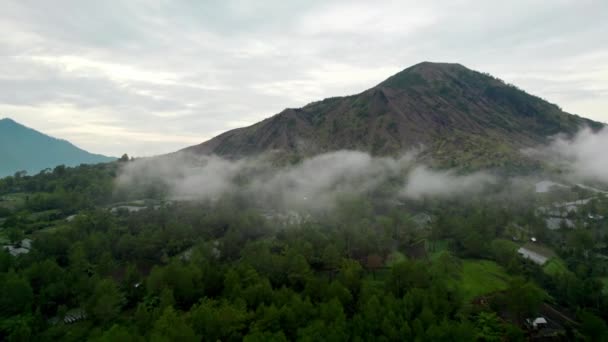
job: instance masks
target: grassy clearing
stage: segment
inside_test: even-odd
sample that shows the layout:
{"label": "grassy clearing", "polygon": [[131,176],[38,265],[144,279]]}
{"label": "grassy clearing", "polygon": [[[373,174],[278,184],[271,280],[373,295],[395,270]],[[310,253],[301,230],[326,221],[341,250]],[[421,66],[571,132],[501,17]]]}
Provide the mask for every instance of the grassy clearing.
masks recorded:
{"label": "grassy clearing", "polygon": [[460,282],[460,287],[466,302],[469,302],[476,297],[498,291],[505,290],[508,286],[509,276],[503,267],[492,261],[486,260],[462,260],[462,272]]}
{"label": "grassy clearing", "polygon": [[560,259],[556,257],[551,259],[544,265],[543,266],[543,271],[547,274],[553,276],[564,273],[568,273],[569,271],[567,267],[564,262]]}
{"label": "grassy clearing", "polygon": [[499,241],[504,244],[509,246],[512,251],[516,251],[520,248],[520,244],[517,243],[511,240],[505,239],[496,239]]}
{"label": "grassy clearing", "polygon": [[387,259],[386,266],[391,267],[395,264],[403,261],[407,259],[406,258],[404,254],[400,252],[396,251],[392,253],[391,253]]}
{"label": "grassy clearing", "polygon": [[444,253],[442,252],[448,251],[449,244],[448,240],[436,240],[434,241],[430,241],[429,244],[428,250],[430,257],[431,260],[435,260],[440,256]]}
{"label": "grassy clearing", "polygon": [[68,228],[69,226],[66,225],[61,222],[58,223],[41,229],[39,229],[34,232],[35,234],[54,233],[61,230]]}

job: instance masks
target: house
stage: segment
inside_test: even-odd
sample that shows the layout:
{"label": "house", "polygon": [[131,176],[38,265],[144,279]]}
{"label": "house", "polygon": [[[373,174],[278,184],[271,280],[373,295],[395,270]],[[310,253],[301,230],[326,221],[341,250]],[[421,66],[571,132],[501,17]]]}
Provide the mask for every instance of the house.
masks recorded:
{"label": "house", "polygon": [[530,249],[525,247],[520,247],[517,252],[523,257],[532,261],[537,264],[543,266],[549,259],[550,258]]}
{"label": "house", "polygon": [[64,317],[62,321],[61,317],[57,316],[52,318],[48,321],[51,325],[55,325],[59,323],[61,321],[65,324],[71,324],[83,320],[87,318],[86,312],[82,309],[80,308],[76,308],[78,309],[73,309],[66,312]]}
{"label": "house", "polygon": [[75,309],[67,312],[64,318],[64,323],[66,324],[70,324],[86,319],[87,316],[84,310],[80,309]]}
{"label": "house", "polygon": [[144,206],[140,206],[122,205],[124,206],[119,206],[111,208],[110,211],[112,213],[117,213],[121,211],[134,212],[136,212],[147,209],[148,208]]}
{"label": "house", "polygon": [[12,256],[17,256],[22,254],[26,254],[30,252],[32,240],[27,238],[22,240],[18,246],[8,245],[3,246],[3,248],[9,252]]}
{"label": "house", "polygon": [[533,319],[527,319],[526,321],[529,326],[536,330],[538,330],[547,327],[548,323],[546,319],[545,318],[541,316]]}
{"label": "house", "polygon": [[4,246],[4,249],[8,251],[12,256],[16,256],[29,253],[29,249],[24,248],[20,247],[16,247],[12,246],[8,245],[10,246]]}

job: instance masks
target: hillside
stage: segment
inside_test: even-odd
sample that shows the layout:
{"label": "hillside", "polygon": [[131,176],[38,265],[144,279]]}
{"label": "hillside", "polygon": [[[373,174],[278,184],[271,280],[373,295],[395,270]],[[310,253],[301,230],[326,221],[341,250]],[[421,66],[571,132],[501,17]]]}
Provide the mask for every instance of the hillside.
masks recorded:
{"label": "hillside", "polygon": [[31,174],[36,173],[46,168],[52,168],[58,165],[75,166],[81,164],[91,164],[111,161],[116,158],[90,153],[75,146],[69,142],[51,137],[24,126],[10,119],[6,118],[0,120],[0,177],[11,175],[18,171],[24,170]]}
{"label": "hillside", "polygon": [[311,155],[332,150],[347,149],[366,151],[376,155],[395,154],[424,145],[423,156],[445,166],[475,167],[528,166],[535,164],[519,153],[520,149],[546,142],[549,137],[558,133],[572,134],[585,125],[598,128],[601,124],[563,111],[558,107],[489,75],[471,70],[459,64],[423,62],[406,69],[374,87],[357,95],[330,98],[295,109],[287,109],[254,125],[229,131],[199,145],[183,150],[200,154],[215,154],[231,158],[253,155],[269,151],[278,151],[290,155]]}

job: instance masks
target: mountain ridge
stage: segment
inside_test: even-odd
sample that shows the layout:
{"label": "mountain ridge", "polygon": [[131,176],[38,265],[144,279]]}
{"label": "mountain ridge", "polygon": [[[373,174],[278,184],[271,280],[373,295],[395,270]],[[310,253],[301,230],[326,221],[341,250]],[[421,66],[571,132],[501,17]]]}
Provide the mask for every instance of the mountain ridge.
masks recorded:
{"label": "mountain ridge", "polygon": [[29,173],[35,173],[48,168],[52,168],[59,165],[74,166],[81,164],[90,164],[113,161],[117,158],[91,153],[80,148],[66,140],[53,137],[21,124],[9,117],[0,119],[0,161],[0,177],[11,175],[19,171],[25,171]]}
{"label": "mountain ridge", "polygon": [[547,142],[551,136],[561,133],[572,135],[585,125],[598,130],[603,124],[562,111],[559,107],[490,75],[469,69],[461,64],[422,62],[396,73],[377,85],[358,94],[340,97],[333,97],[310,103],[300,108],[288,108],[253,125],[228,131],[200,144],[179,151],[197,154],[215,154],[229,158],[239,158],[274,151],[292,155],[306,156],[341,149],[361,150],[377,155],[389,155],[425,145],[425,156],[441,165],[469,164],[473,167],[496,167],[505,164],[529,164],[527,157],[520,155],[518,150]]}

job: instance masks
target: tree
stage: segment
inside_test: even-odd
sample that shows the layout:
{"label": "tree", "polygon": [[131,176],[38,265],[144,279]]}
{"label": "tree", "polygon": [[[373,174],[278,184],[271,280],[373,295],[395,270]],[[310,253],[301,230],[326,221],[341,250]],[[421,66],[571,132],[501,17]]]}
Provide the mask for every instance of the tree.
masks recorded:
{"label": "tree", "polygon": [[0,248],[0,272],[2,273],[7,272],[10,268],[12,264],[13,261],[11,256],[8,251],[7,252],[4,248]]}
{"label": "tree", "polygon": [[495,341],[497,342],[503,340],[504,333],[502,325],[499,319],[494,312],[480,312],[475,321],[475,326],[477,330],[477,336],[478,340],[483,341],[491,342]]}
{"label": "tree", "polygon": [[605,341],[608,337],[608,327],[605,321],[598,317],[584,310],[580,315],[581,325],[580,329],[582,334],[586,337],[588,341]]}
{"label": "tree", "polygon": [[298,289],[302,289],[306,283],[311,274],[311,270],[309,265],[306,259],[301,254],[293,252],[288,252],[287,257],[287,275],[289,283],[294,287]]}
{"label": "tree", "polygon": [[363,269],[357,261],[348,259],[343,261],[343,262],[338,275],[338,280],[349,290],[352,295],[356,297],[360,291],[362,275],[363,275]]}
{"label": "tree", "polygon": [[34,297],[33,291],[29,283],[19,275],[12,271],[8,273],[0,276],[0,316],[4,317],[19,314],[25,314],[30,312]]}
{"label": "tree", "polygon": [[215,341],[220,339],[227,340],[230,338],[236,338],[240,337],[240,333],[246,326],[246,322],[250,318],[245,308],[225,302],[220,302],[208,299],[203,299],[190,310],[191,321],[196,333],[211,341]]}
{"label": "tree", "polygon": [[93,341],[100,342],[119,342],[144,341],[143,337],[133,333],[125,327],[115,324],[108,330],[104,332],[102,336]]}
{"label": "tree", "polygon": [[87,313],[95,320],[102,323],[106,323],[114,319],[119,314],[124,303],[124,298],[117,285],[112,279],[106,278],[97,282],[92,295],[87,302]]}
{"label": "tree", "polygon": [[327,289],[326,294],[326,299],[329,300],[333,298],[337,298],[345,308],[351,305],[353,301],[353,298],[350,292],[347,288],[343,286],[341,282],[335,280],[331,282],[331,283]]}
{"label": "tree", "polygon": [[172,307],[167,307],[163,312],[163,313],[154,325],[151,335],[151,341],[156,342],[181,341],[185,342],[192,341],[192,342],[200,340],[196,335],[194,331]]}
{"label": "tree", "polygon": [[514,313],[519,320],[526,317],[530,317],[536,315],[540,306],[543,302],[546,296],[545,292],[532,282],[526,281],[520,277],[515,277],[510,282],[509,287],[505,293],[505,301],[510,310]]}
{"label": "tree", "polygon": [[14,177],[15,179],[19,179],[23,178],[27,176],[27,171],[23,170],[15,172]]}
{"label": "tree", "polygon": [[322,255],[322,260],[323,264],[326,268],[330,270],[334,270],[338,268],[340,264],[341,257],[339,252],[337,248],[336,248],[334,244],[328,244],[325,248]]}
{"label": "tree", "polygon": [[126,296],[126,299],[130,304],[135,303],[141,298],[143,291],[143,287],[141,283],[141,278],[139,273],[135,264],[131,263],[127,265],[124,278],[122,282],[122,289]]}
{"label": "tree", "polygon": [[151,308],[144,302],[140,302],[137,307],[135,312],[134,319],[135,325],[140,334],[145,334],[151,329],[156,318],[156,314],[157,310]]}
{"label": "tree", "polygon": [[396,297],[401,297],[410,289],[414,287],[424,288],[429,286],[431,281],[430,274],[430,270],[425,263],[405,260],[397,263],[392,266],[390,277],[387,281],[387,285],[388,287]]}
{"label": "tree", "polygon": [[517,256],[517,252],[513,247],[513,243],[509,241],[498,239],[496,239],[491,242],[491,247],[490,249],[494,259],[502,266],[507,266],[512,259]]}
{"label": "tree", "polygon": [[174,261],[165,267],[154,267],[148,278],[147,283],[148,290],[153,293],[157,294],[161,293],[163,289],[167,288],[172,290],[176,301],[179,307],[188,307],[194,303],[201,295],[203,290],[202,285],[202,275],[199,269],[191,264],[184,264],[179,261]]}
{"label": "tree", "polygon": [[28,315],[21,315],[19,316],[14,316],[10,318],[0,321],[0,339],[5,340],[8,342],[26,342],[32,340],[32,325],[33,321],[32,316]]}
{"label": "tree", "polygon": [[20,245],[24,237],[24,233],[23,233],[22,229],[21,229],[17,227],[12,227],[7,230],[7,234],[10,241],[12,245],[18,246]]}
{"label": "tree", "polygon": [[249,334],[244,337],[243,341],[246,342],[287,342],[288,340],[285,335],[282,331],[278,332],[263,332],[257,331]]}
{"label": "tree", "polygon": [[305,327],[298,330],[298,340],[305,341],[348,341],[349,334],[346,328],[346,318],[342,307],[340,303],[337,299],[333,299],[329,302],[320,304],[319,312],[319,319],[312,321]]}
{"label": "tree", "polygon": [[465,256],[479,257],[483,255],[486,250],[487,245],[482,235],[477,231],[473,229],[468,229],[463,238],[461,239],[464,250]]}
{"label": "tree", "polygon": [[588,258],[589,252],[593,247],[595,242],[593,236],[588,230],[584,229],[576,229],[570,233],[568,240],[568,245],[572,247],[578,254]]}

